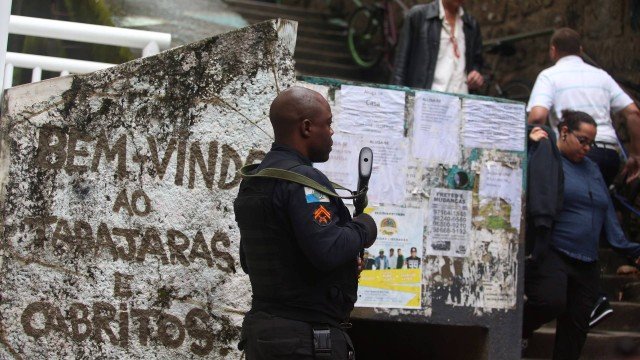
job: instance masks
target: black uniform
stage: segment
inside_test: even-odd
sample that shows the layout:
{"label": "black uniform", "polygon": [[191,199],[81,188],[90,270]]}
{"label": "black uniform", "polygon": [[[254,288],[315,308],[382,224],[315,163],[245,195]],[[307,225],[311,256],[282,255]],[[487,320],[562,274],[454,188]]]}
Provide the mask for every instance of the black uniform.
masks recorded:
{"label": "black uniform", "polygon": [[[241,234],[240,255],[242,268],[249,276],[253,291],[252,308],[245,317],[240,346],[245,348],[247,360],[277,358],[292,354],[297,359],[313,358],[313,328],[330,328],[333,351],[331,358],[347,359],[348,351],[352,350],[348,336],[339,328],[339,324],[347,319],[357,297],[357,256],[367,240],[367,231],[362,224],[352,221],[350,214],[341,199],[321,195],[299,184],[283,180],[260,178],[247,178],[242,181],[234,207],[236,218]],[[310,160],[288,147],[275,144],[256,171],[267,167],[288,169],[306,176],[333,190],[329,180],[319,171],[313,168]]]}

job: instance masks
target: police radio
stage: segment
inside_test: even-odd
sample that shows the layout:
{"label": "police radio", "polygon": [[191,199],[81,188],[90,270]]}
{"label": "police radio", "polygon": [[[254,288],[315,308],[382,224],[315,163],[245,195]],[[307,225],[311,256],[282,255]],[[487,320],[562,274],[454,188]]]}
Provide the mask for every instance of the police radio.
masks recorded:
{"label": "police radio", "polygon": [[367,195],[369,179],[371,177],[373,161],[373,151],[368,147],[363,147],[360,151],[358,165],[358,172],[359,176],[356,194],[357,197],[354,199],[353,204],[355,208],[354,212],[354,216],[361,215],[367,205]]}

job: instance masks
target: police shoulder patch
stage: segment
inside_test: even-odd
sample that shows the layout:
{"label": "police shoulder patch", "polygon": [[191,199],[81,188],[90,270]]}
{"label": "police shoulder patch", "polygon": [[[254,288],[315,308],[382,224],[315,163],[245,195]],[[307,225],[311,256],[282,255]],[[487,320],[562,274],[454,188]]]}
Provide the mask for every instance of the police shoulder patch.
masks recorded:
{"label": "police shoulder patch", "polygon": [[329,203],[330,201],[328,196],[322,193],[321,193],[314,189],[308,187],[304,187],[305,196],[307,204],[308,203]]}
{"label": "police shoulder patch", "polygon": [[325,226],[329,224],[331,222],[332,216],[331,212],[324,206],[320,205],[314,210],[313,215],[313,219],[315,223],[321,226]]}

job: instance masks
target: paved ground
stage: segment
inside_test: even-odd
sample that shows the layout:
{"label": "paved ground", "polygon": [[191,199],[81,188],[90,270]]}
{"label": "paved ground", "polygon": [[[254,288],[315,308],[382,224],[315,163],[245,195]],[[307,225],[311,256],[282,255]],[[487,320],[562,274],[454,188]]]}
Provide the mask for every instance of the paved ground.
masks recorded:
{"label": "paved ground", "polygon": [[116,26],[146,30],[172,33],[172,47],[186,44],[248,25],[238,14],[232,11],[220,0],[105,0],[113,12],[113,20]]}

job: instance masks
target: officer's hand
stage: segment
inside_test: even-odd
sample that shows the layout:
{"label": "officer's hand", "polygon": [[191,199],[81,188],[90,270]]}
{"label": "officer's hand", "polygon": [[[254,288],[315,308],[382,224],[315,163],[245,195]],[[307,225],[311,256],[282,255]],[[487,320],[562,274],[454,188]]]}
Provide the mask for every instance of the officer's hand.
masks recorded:
{"label": "officer's hand", "polygon": [[357,256],[357,262],[358,280],[360,277],[360,275],[363,269],[364,269],[364,265],[363,260],[360,256]]}
{"label": "officer's hand", "polygon": [[358,215],[362,214],[365,208],[367,207],[368,203],[368,198],[366,194],[366,193],[354,199],[353,203],[355,210],[354,215]]}
{"label": "officer's hand", "polygon": [[354,221],[359,223],[363,225],[367,231],[367,238],[364,245],[365,248],[368,248],[373,245],[377,237],[377,226],[374,219],[370,215],[363,213],[353,218]]}

